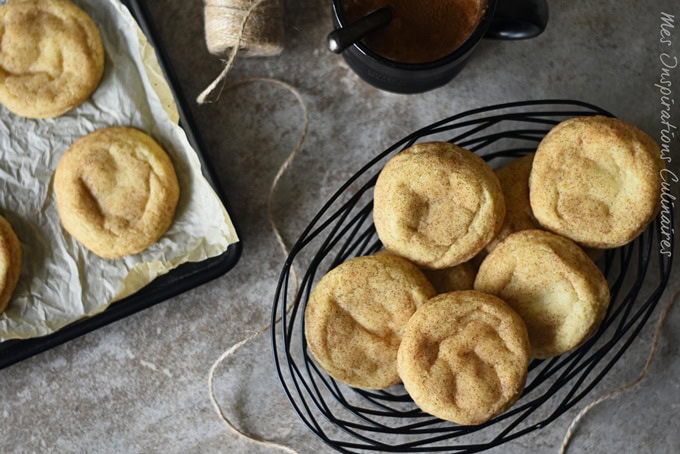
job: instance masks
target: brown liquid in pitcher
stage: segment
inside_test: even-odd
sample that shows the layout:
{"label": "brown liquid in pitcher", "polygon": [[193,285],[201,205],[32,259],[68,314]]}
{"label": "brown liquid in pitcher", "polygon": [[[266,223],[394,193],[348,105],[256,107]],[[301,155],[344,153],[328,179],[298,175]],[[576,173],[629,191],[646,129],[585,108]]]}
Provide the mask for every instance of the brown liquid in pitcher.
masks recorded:
{"label": "brown liquid in pitcher", "polygon": [[363,43],[372,50],[382,56],[395,61],[406,63],[422,63],[434,61],[451,53],[461,45],[471,34],[477,26],[486,8],[486,0],[344,0],[344,11],[347,22],[351,23],[373,11],[384,6],[391,6],[393,13],[393,19],[387,26],[370,34],[364,38]]}

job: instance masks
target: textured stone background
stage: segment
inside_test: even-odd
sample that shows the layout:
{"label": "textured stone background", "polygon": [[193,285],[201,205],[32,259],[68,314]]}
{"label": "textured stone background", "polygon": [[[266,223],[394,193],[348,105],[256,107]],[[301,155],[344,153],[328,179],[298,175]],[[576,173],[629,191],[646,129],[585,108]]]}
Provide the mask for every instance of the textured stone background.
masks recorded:
{"label": "textured stone background", "polygon": [[[264,452],[228,432],[210,407],[206,380],[209,367],[222,351],[268,322],[275,285],[283,260],[266,218],[266,201],[272,178],[300,135],[300,110],[292,96],[273,86],[246,85],[225,93],[218,104],[191,108],[243,239],[244,253],[236,269],[218,280],[0,372],[0,452]],[[329,54],[323,45],[331,23],[329,1],[296,0],[286,2],[286,50],[279,58],[238,60],[230,80],[259,76],[278,77],[298,87],[310,109],[309,135],[302,151],[282,181],[275,199],[276,218],[287,241],[294,241],[325,199],[370,157],[414,129],[466,109],[507,101],[560,97],[581,99],[601,106],[658,137],[659,100],[654,84],[660,73],[659,17],[661,10],[677,15],[672,52],[680,57],[680,5],[674,0],[552,1],[549,29],[538,39],[520,42],[484,41],[464,71],[450,85],[422,95],[406,96],[381,92],[360,81],[337,56]],[[680,348],[680,307],[669,318],[650,376],[631,393],[597,407],[583,420],[570,452],[680,453]],[[303,454],[329,450],[299,422],[284,396],[274,372],[268,335],[246,346],[217,372],[218,399],[240,427],[255,435],[287,444]],[[204,50],[201,0],[152,0],[147,1],[183,90],[193,99],[220,70],[220,62]],[[646,359],[652,336],[651,321],[624,357],[589,397],[597,397],[635,377]],[[583,403],[545,429],[503,446],[494,452],[556,452],[570,420]],[[675,140],[674,167],[680,166],[680,144]],[[673,79],[676,93],[680,93],[679,69]],[[679,287],[676,267],[671,287]],[[677,107],[673,120],[680,124]]]}

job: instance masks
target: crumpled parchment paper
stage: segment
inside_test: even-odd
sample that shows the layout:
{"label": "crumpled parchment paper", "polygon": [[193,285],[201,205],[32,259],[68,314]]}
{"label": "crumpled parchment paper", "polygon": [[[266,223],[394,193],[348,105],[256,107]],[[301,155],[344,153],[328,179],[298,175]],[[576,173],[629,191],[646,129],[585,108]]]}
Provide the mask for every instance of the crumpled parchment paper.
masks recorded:
{"label": "crumpled parchment paper", "polygon": [[[153,53],[130,13],[118,0],[74,0],[99,26],[106,52],[106,66],[101,84],[89,100],[79,107],[59,118],[43,120],[23,119],[0,105],[0,213],[10,222],[22,243],[24,262],[19,282],[9,306],[0,317],[0,341],[30,338],[50,334],[79,319],[101,313],[112,303],[136,292],[157,277],[186,262],[201,261],[221,254],[238,239],[228,214],[217,196],[202,174],[198,158],[177,122],[176,106]],[[133,126],[151,135],[170,155],[178,176],[181,194],[174,223],[160,241],[142,253],[117,260],[102,259],[90,252],[63,230],[57,213],[53,185],[53,175],[60,158],[77,139],[100,128],[111,126]]]}

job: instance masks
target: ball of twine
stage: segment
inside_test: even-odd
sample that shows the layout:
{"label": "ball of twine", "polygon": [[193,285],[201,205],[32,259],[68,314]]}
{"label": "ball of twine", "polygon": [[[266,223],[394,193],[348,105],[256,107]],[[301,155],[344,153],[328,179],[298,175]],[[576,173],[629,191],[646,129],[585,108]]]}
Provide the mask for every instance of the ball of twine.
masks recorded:
{"label": "ball of twine", "polygon": [[283,51],[284,31],[284,23],[283,19],[284,11],[282,0],[205,0],[204,10],[206,43],[210,53],[220,57],[226,56],[231,48],[238,47],[241,54],[245,56],[274,56],[279,54]]}

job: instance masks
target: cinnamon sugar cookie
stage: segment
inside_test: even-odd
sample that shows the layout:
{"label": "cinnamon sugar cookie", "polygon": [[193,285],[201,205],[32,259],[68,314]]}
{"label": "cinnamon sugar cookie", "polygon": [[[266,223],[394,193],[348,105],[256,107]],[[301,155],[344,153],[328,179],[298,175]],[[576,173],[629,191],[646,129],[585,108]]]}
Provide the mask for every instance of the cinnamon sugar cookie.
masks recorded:
{"label": "cinnamon sugar cookie", "polygon": [[545,358],[556,356],[576,348],[594,332],[606,313],[610,300],[610,292],[606,281],[601,272],[583,250],[570,240],[549,232],[538,230],[524,230],[510,235],[489,254],[480,267],[475,282],[475,289],[496,295],[508,303],[525,320],[534,357]]}
{"label": "cinnamon sugar cookie", "polygon": [[661,181],[660,172],[663,167],[658,146],[650,137],[640,130],[618,119],[597,116],[570,119],[561,123],[551,130],[541,142],[536,153],[530,178],[530,200],[534,215],[543,227],[567,237],[585,246],[600,248],[613,248],[629,243],[641,233],[657,213],[660,205]]}
{"label": "cinnamon sugar cookie", "polygon": [[17,284],[21,270],[22,264],[22,254],[21,245],[16,235],[11,226],[4,217],[0,216],[0,314],[5,310],[11,298]]}
{"label": "cinnamon sugar cookie", "polygon": [[178,182],[171,160],[165,152],[151,137],[136,129],[124,127],[112,127],[98,130],[76,141],[61,159],[56,170],[54,185],[58,211],[64,228],[87,248],[103,258],[116,258],[141,252],[159,239],[171,225],[179,196]]}
{"label": "cinnamon sugar cookie", "polygon": [[504,196],[506,211],[506,215],[501,230],[494,240],[487,246],[487,250],[492,250],[500,242],[513,232],[524,230],[541,228],[533,215],[530,203],[529,192],[529,179],[533,161],[534,154],[532,153],[525,156],[513,160],[504,166],[495,171],[501,185]]}
{"label": "cinnamon sugar cookie", "polygon": [[466,425],[482,424],[506,409],[519,398],[523,390],[528,370],[530,347],[526,329],[522,320],[510,307],[497,297],[475,291],[463,291],[442,294],[432,299],[418,310],[407,324],[398,354],[398,370],[406,389],[415,402],[423,411],[443,419]]}
{"label": "cinnamon sugar cookie", "polygon": [[500,184],[492,169],[477,155],[450,143],[436,142],[415,145],[389,160],[378,177],[374,192],[374,221],[377,232],[386,249],[408,259],[422,267],[437,269],[451,267],[469,260],[484,248],[496,235],[501,227],[505,213],[505,206]]}
{"label": "cinnamon sugar cookie", "polygon": [[104,67],[104,51],[98,28],[88,15],[68,0],[10,0],[0,7],[0,35],[2,42],[0,49],[0,102],[17,115],[32,118],[45,118],[56,117],[75,108],[88,98],[100,82]]}
{"label": "cinnamon sugar cookie", "polygon": [[309,348],[319,364],[334,378],[351,386],[374,389],[386,388],[399,382],[396,364],[396,358],[404,327],[416,309],[435,294],[434,289],[417,267],[403,259],[389,254],[382,254],[351,259],[332,270],[323,277],[312,292],[305,311],[305,333]]}

